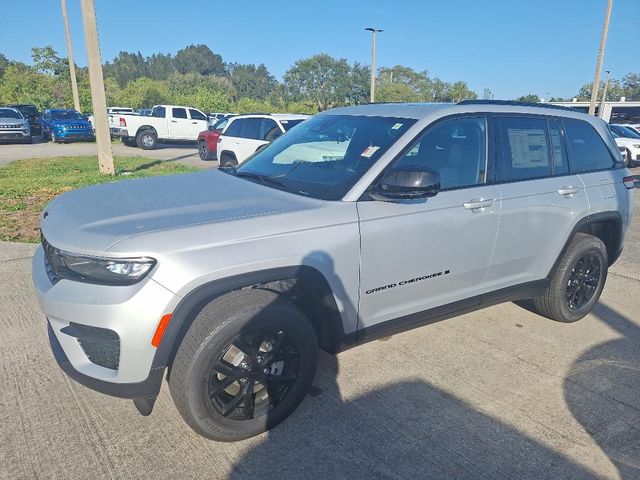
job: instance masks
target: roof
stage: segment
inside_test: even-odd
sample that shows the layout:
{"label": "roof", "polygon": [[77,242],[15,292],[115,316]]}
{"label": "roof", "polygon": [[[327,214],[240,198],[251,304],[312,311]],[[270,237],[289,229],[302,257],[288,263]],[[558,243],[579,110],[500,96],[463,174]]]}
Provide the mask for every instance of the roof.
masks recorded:
{"label": "roof", "polygon": [[381,116],[404,118],[411,118],[419,120],[428,119],[432,120],[441,117],[453,114],[468,113],[520,113],[578,118],[594,123],[595,118],[574,109],[559,108],[555,106],[540,104],[527,104],[505,101],[472,101],[474,102],[450,103],[378,103],[336,108],[322,112],[320,115],[348,115]]}

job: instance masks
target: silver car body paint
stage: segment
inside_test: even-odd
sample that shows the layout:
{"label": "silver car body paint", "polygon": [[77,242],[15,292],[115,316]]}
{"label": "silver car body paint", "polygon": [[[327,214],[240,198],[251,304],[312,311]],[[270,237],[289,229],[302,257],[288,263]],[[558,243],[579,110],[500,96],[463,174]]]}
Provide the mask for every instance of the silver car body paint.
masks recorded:
{"label": "silver car body paint", "polygon": [[[121,258],[146,256],[157,260],[157,265],[143,281],[129,286],[105,286],[62,280],[53,285],[45,272],[42,246],[33,259],[33,276],[40,305],[73,368],[87,376],[113,383],[141,382],[148,376],[155,350],[150,341],[162,316],[173,311],[180,301],[199,286],[236,275],[282,267],[310,266],[320,272],[330,285],[341,316],[345,335],[389,320],[498,289],[545,278],[577,222],[597,212],[620,212],[624,234],[630,222],[634,195],[622,185],[625,169],[444,191],[424,201],[411,203],[360,201],[361,196],[387,165],[431,123],[449,115],[476,113],[514,113],[577,118],[591,123],[616,153],[620,155],[602,120],[565,110],[503,105],[389,104],[341,108],[319,114],[388,116],[418,120],[371,168],[340,201],[324,201],[284,192],[217,171],[125,181],[68,192],[51,202],[41,223],[43,235],[55,248],[88,255]],[[71,322],[111,329],[117,333],[121,342],[119,369],[114,371],[91,363],[74,338],[60,331]],[[490,202],[480,210],[467,210],[462,206],[475,198]],[[557,193],[568,186],[576,191],[568,196]]]}

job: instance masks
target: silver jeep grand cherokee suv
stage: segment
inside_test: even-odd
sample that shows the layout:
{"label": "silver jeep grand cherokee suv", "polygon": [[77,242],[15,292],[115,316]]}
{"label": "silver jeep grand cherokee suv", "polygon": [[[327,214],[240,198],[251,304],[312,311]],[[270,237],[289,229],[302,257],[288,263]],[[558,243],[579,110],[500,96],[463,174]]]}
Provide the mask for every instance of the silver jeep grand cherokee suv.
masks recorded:
{"label": "silver jeep grand cherokee suv", "polygon": [[469,101],[456,104],[376,104],[336,109],[321,113],[292,129],[237,168],[104,184],[66,193],[48,204],[41,217],[42,243],[33,260],[33,277],[42,309],[48,321],[50,343],[59,366],[78,382],[103,393],[132,399],[141,414],[150,414],[165,372],[177,410],[197,433],[219,441],[239,440],[263,432],[286,418],[302,400],[314,378],[319,347],[333,353],[350,345],[501,302],[524,301],[544,317],[569,323],[584,317],[598,300],[610,265],[618,258],[632,214],[633,182],[604,121],[567,109],[492,101]]}

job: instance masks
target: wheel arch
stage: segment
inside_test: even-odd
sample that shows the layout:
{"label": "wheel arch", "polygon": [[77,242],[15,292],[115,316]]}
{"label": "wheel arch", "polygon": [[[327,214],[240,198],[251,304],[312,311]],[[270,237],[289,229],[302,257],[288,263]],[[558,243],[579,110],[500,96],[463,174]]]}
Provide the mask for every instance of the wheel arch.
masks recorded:
{"label": "wheel arch", "polygon": [[153,126],[149,125],[141,125],[136,132],[135,137],[137,137],[141,132],[151,130],[156,136],[157,137],[158,136],[157,131]]}
{"label": "wheel arch", "polygon": [[565,243],[552,268],[549,273],[548,278],[552,277],[570,244],[577,233],[585,233],[596,237],[603,241],[606,247],[608,256],[609,266],[613,265],[621,253],[623,236],[623,222],[621,212],[612,211],[608,212],[601,212],[588,215],[577,222]]}
{"label": "wheel arch", "polygon": [[331,288],[323,274],[314,267],[306,266],[294,266],[271,269],[242,274],[213,281],[199,286],[182,299],[174,311],[170,323],[156,352],[152,366],[152,370],[168,367],[170,371],[174,358],[183,339],[196,316],[207,303],[227,293],[243,289],[260,288],[267,289],[282,294],[304,312],[311,322],[318,338],[318,342],[321,348],[330,352],[337,352],[345,342],[345,337],[341,315]]}

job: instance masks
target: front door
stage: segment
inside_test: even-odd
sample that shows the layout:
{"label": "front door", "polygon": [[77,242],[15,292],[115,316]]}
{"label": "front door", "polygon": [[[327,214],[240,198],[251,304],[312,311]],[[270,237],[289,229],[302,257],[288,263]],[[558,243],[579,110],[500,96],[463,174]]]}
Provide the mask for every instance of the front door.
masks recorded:
{"label": "front door", "polygon": [[172,109],[170,123],[170,138],[176,140],[189,140],[191,137],[191,121],[188,117],[186,108],[178,107],[173,107]]}
{"label": "front door", "polygon": [[485,291],[485,277],[490,266],[497,232],[500,212],[499,190],[497,186],[487,184],[487,119],[483,116],[465,116],[443,120],[428,128],[402,156],[391,164],[389,168],[404,168],[417,165],[439,172],[441,179],[441,190],[436,196],[423,200],[377,201],[365,199],[358,202],[361,237],[361,255],[360,328],[364,328],[478,295]]}

